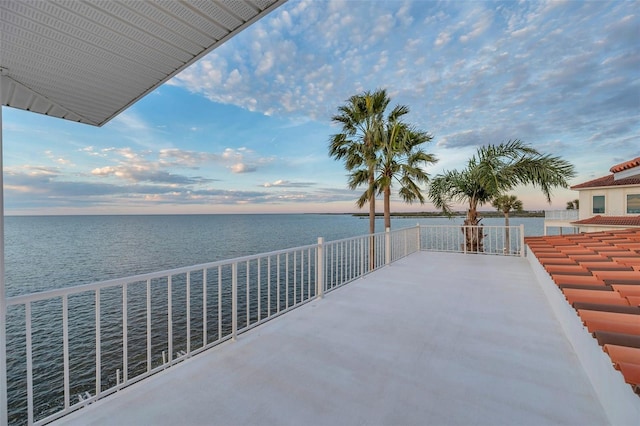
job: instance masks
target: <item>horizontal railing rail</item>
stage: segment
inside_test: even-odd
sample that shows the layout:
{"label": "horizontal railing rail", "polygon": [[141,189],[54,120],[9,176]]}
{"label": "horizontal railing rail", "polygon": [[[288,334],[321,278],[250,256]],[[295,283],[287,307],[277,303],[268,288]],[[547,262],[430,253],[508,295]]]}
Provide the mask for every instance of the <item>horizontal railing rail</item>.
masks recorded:
{"label": "horizontal railing rail", "polygon": [[238,335],[376,270],[420,250],[433,250],[466,252],[465,237],[483,235],[482,253],[515,255],[523,252],[523,227],[487,227],[467,229],[456,226],[417,226],[403,229],[327,242],[320,238],[316,244],[84,285],[7,298],[7,363],[9,403],[9,424],[45,424],[180,362],[225,341],[236,339]]}
{"label": "horizontal railing rail", "polygon": [[563,210],[545,210],[545,220],[550,220],[571,221],[578,220],[579,216],[579,210],[575,209],[567,209]]}

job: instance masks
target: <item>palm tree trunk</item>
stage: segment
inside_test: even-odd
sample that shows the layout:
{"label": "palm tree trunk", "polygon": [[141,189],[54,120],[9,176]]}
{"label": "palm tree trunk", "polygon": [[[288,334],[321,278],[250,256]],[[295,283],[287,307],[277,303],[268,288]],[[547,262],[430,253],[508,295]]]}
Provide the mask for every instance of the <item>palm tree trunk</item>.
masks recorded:
{"label": "palm tree trunk", "polygon": [[369,175],[370,173],[369,180],[369,185],[368,189],[369,193],[369,233],[374,235],[375,231],[375,215],[376,211],[375,206],[375,201],[374,180],[373,171],[370,167]]}
{"label": "palm tree trunk", "polygon": [[391,228],[390,215],[390,195],[391,191],[389,186],[387,186],[384,190],[384,222],[385,230]]}
{"label": "palm tree trunk", "polygon": [[505,219],[505,240],[506,238],[505,245],[505,250],[506,254],[510,254],[510,240],[509,219],[509,214],[510,213],[506,212],[504,213]]}
{"label": "palm tree trunk", "polygon": [[470,207],[467,212],[467,217],[464,222],[463,231],[465,238],[466,251],[471,253],[482,252],[483,250],[483,236],[482,226],[479,226],[479,221],[476,206],[471,203]]}
{"label": "palm tree trunk", "polygon": [[369,195],[369,230],[370,234],[369,249],[369,260],[370,270],[373,270],[375,267],[375,236],[374,238],[375,230],[375,212],[376,214],[375,203],[374,178],[373,167],[370,167],[369,172],[369,189],[368,187]]}

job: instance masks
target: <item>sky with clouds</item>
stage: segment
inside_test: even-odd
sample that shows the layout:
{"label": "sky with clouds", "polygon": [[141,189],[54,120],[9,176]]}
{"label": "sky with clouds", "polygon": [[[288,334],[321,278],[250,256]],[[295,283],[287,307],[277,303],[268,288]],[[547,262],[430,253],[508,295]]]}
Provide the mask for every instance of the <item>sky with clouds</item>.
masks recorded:
{"label": "sky with clouds", "polygon": [[[330,120],[347,98],[364,90],[387,89],[393,103],[409,106],[408,121],[434,136],[426,148],[440,160],[426,169],[432,176],[444,170],[461,169],[479,146],[518,138],[546,153],[561,156],[574,164],[578,173],[572,185],[608,174],[609,167],[640,155],[640,1],[483,2],[479,1],[290,1],[247,29],[99,129],[3,107],[5,201],[7,214],[226,213],[353,212],[360,191],[349,191],[343,164],[328,157],[328,139],[339,130]],[[537,190],[524,187],[515,191],[527,209],[562,208],[578,194],[569,190],[555,190],[551,207]],[[407,206],[395,200],[394,211],[435,210],[431,204]]]}

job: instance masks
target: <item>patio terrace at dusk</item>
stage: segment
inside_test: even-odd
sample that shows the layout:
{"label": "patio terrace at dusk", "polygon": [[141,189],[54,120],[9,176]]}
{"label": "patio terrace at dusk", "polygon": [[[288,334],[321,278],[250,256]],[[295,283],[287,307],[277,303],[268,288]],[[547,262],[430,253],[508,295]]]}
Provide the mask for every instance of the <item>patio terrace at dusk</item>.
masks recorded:
{"label": "patio terrace at dusk", "polygon": [[[260,425],[301,424],[316,425],[343,424],[495,424],[620,424],[625,414],[633,416],[638,407],[628,405],[628,401],[603,402],[589,378],[526,258],[427,252],[417,252],[240,335],[237,340],[224,343],[56,421],[57,425],[209,424]],[[638,399],[611,367],[610,372],[631,397]],[[610,417],[617,410],[619,417]]]}
{"label": "patio terrace at dusk", "polygon": [[[592,258],[539,265],[532,255],[525,259],[524,232],[492,230],[481,254],[418,252],[414,250],[470,250],[450,235],[461,235],[458,225],[450,233],[407,231],[401,239],[390,235],[314,245],[226,262],[217,262],[67,288],[7,297],[5,278],[5,225],[0,220],[0,426],[14,423],[127,425],[168,424],[280,425],[425,424],[636,424],[640,416],[640,373],[631,377],[628,365],[640,372],[640,363],[612,362],[587,329],[603,325],[584,324],[567,301],[579,297],[593,299],[592,289],[559,289],[562,280],[605,281],[599,275],[615,276],[625,282],[612,284],[606,299],[638,305],[634,289],[613,286],[636,285],[639,270],[635,264],[605,272]],[[162,2],[136,0],[115,2],[1,2],[0,104],[9,107],[102,127],[140,100],[285,3],[281,0]],[[632,57],[637,45],[619,38],[638,25],[623,7],[581,14],[572,9],[549,15],[501,8],[508,24],[525,14],[562,29],[562,40],[554,38],[529,51],[552,70],[531,66],[528,76],[554,75],[584,61],[573,40],[607,16],[593,53],[601,53],[598,71],[575,95],[610,92],[632,97],[636,71],[618,64],[617,58]],[[579,124],[606,116],[601,127],[619,128],[621,119],[635,123],[634,110],[624,102],[585,114],[568,98],[563,109],[551,98],[552,108],[540,109],[539,122],[562,123],[546,132],[567,145],[581,146],[584,130]],[[297,44],[297,34],[311,34],[313,39],[341,38],[330,23],[338,15],[350,34],[355,27],[349,4],[313,26],[313,10],[299,17],[288,38],[270,34],[268,42],[286,41],[304,56],[286,55],[294,67],[321,50],[308,43]],[[486,56],[490,46],[504,45],[494,58],[508,66],[495,69],[520,69],[523,43],[511,45],[490,34],[525,36],[533,26],[483,27],[485,41],[475,49]],[[395,16],[410,17],[420,31],[393,31],[407,40],[408,63],[415,62],[416,40],[424,43],[450,33],[400,12],[410,5],[403,3]],[[228,68],[268,83],[267,74],[287,78],[279,98],[268,84],[251,92],[273,94],[277,108],[287,101],[296,75],[263,68],[258,66]],[[550,86],[523,80],[512,94],[539,98],[576,88],[562,79]],[[55,132],[55,125],[37,135],[63,153],[65,139],[74,143],[100,139]],[[59,351],[38,351],[38,337],[61,323]],[[48,300],[60,305],[60,316],[39,329],[36,309]],[[331,45],[330,58],[299,74],[308,88],[334,87],[308,77],[331,62],[338,49]],[[613,131],[615,140],[599,140],[591,155],[613,155],[597,145],[633,148],[628,138]],[[153,325],[152,282],[166,296],[167,309]],[[474,61],[452,42],[436,63]],[[192,283],[202,326],[191,341],[191,302]],[[375,76],[398,75],[398,83],[378,82],[396,89],[423,78],[389,71]],[[469,102],[458,96],[440,96],[457,103],[432,106],[428,112],[457,110]],[[7,376],[7,350],[19,355],[19,381]],[[76,383],[77,349],[89,363],[86,383]],[[486,122],[496,126],[494,111],[510,111],[502,105],[492,103],[475,112],[491,114]],[[264,25],[277,28],[288,22],[297,4]],[[0,148],[24,139],[3,131],[0,107]],[[476,86],[504,88],[504,83],[490,73]],[[348,65],[347,72],[316,73],[329,81],[342,80],[355,67]],[[593,318],[623,318],[639,339],[637,319],[605,314]],[[164,119],[192,129],[201,127],[172,113]],[[60,368],[38,368],[36,358],[59,359]],[[445,235],[444,249],[425,244],[428,235]],[[468,122],[440,132],[467,137]],[[369,42],[375,50],[359,49],[370,59],[389,50]],[[345,86],[334,90],[309,98],[335,100]],[[79,317],[86,326],[80,336],[68,331]],[[563,111],[579,125],[573,130],[554,112]],[[10,154],[4,166],[29,171],[34,163],[14,165]],[[132,331],[144,330],[145,344],[135,346]],[[77,314],[77,300],[85,300],[89,319]],[[300,107],[291,123],[298,127],[299,116],[318,117]],[[167,329],[165,342],[153,334],[158,322]],[[174,138],[178,149],[191,149],[181,134]],[[216,304],[207,305],[207,288],[217,292]],[[624,352],[637,361],[640,343]],[[185,312],[178,309],[184,299],[171,298],[184,288]],[[8,315],[25,329],[8,329]],[[621,251],[600,251],[611,262]],[[0,175],[0,185],[10,190],[14,185]],[[225,290],[231,293],[229,307],[221,303]],[[32,128],[18,120],[6,128]],[[546,35],[535,31],[527,40],[541,40]],[[121,295],[121,303],[112,303],[111,290]],[[528,128],[514,115],[514,128]],[[275,107],[258,110],[270,117]],[[267,157],[278,157],[273,143]],[[18,333],[23,347],[11,344]],[[346,64],[360,63],[349,53]],[[410,99],[425,99],[412,89]],[[615,85],[602,85],[615,74]],[[628,250],[635,261],[640,250]],[[380,29],[365,22],[364,30]],[[442,123],[435,115],[427,123]],[[145,291],[146,301],[134,298]],[[54,394],[43,398],[42,388]],[[233,54],[254,50],[239,48]]]}

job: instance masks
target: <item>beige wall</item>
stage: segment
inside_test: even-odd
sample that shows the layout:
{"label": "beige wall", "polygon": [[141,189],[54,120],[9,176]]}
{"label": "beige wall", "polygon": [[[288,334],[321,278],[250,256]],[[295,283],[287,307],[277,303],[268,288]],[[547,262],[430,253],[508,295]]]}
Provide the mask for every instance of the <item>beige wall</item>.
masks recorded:
{"label": "beige wall", "polygon": [[[640,194],[640,185],[633,186],[598,188],[579,190],[579,221],[594,216],[593,209],[593,196],[601,195],[605,195],[605,212],[601,215],[612,216],[622,216],[629,215],[626,213],[627,205],[626,199],[628,194]],[[628,214],[634,216],[637,214]]]}

